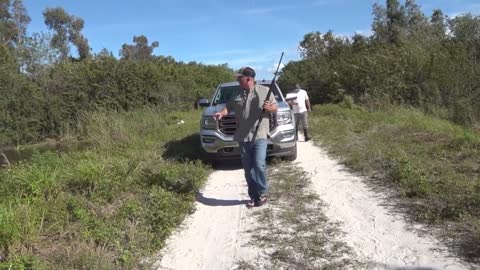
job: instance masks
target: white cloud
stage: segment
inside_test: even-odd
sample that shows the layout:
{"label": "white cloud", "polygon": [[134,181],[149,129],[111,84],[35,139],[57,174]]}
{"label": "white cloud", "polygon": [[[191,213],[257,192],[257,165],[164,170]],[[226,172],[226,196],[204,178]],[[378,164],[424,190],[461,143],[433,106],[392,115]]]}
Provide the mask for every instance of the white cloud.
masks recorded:
{"label": "white cloud", "polygon": [[448,15],[449,18],[454,18],[465,14],[470,13],[474,15],[480,15],[480,3],[470,3],[472,4],[463,5],[462,10],[459,10],[453,11],[450,13]]}
{"label": "white cloud", "polygon": [[[272,74],[274,74],[277,69],[278,63],[272,63],[272,65],[267,69],[267,73],[268,72]],[[282,62],[279,67],[279,71],[281,71],[285,66],[284,62],[283,64]]]}
{"label": "white cloud", "polygon": [[[356,30],[354,34],[359,34],[365,36],[367,36],[368,37],[373,35],[373,31],[370,29],[362,29],[360,30]],[[352,34],[351,36],[353,36]]]}
{"label": "white cloud", "polygon": [[466,12],[455,12],[453,13],[452,13],[448,15],[446,15],[450,18],[457,18],[455,17],[460,16]]}
{"label": "white cloud", "polygon": [[265,15],[273,13],[280,11],[293,9],[294,8],[298,8],[299,6],[288,5],[284,6],[266,7],[260,7],[247,9],[240,11],[241,14],[246,15]]}

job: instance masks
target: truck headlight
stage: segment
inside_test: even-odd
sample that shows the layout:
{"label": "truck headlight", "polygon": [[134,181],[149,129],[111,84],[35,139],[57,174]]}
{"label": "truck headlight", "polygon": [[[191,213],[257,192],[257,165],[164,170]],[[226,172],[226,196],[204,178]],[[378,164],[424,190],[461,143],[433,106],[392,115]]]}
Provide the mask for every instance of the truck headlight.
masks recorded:
{"label": "truck headlight", "polygon": [[215,117],[204,117],[202,121],[204,129],[215,129],[217,126],[217,121],[213,118]]}
{"label": "truck headlight", "polygon": [[290,112],[288,111],[284,111],[286,112],[277,112],[277,123],[280,124],[288,124],[292,122],[292,117]]}

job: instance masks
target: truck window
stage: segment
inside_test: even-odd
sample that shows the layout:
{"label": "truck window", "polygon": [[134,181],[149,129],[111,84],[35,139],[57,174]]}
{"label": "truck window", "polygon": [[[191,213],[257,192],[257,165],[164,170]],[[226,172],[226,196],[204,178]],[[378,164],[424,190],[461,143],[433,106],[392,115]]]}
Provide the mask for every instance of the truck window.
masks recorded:
{"label": "truck window", "polygon": [[241,90],[239,86],[237,85],[235,86],[221,87],[217,92],[213,100],[213,105],[222,104],[224,104],[231,100],[232,100],[239,94]]}
{"label": "truck window", "polygon": [[[242,91],[239,86],[240,85],[237,85],[233,86],[229,86],[221,87],[217,92],[214,98],[213,99],[213,105],[222,104],[224,104],[231,100],[232,100]],[[272,93],[277,101],[277,102],[282,101],[282,99],[281,95],[280,95],[276,84],[274,84],[273,88]],[[266,87],[270,87],[270,84],[262,84],[264,83],[260,84]]]}
{"label": "truck window", "polygon": [[[282,101],[282,98],[277,87],[277,84],[274,84],[273,86],[272,93],[275,97],[275,98],[277,101],[278,102]],[[270,87],[270,84],[262,84],[264,83],[260,84],[268,88]]]}

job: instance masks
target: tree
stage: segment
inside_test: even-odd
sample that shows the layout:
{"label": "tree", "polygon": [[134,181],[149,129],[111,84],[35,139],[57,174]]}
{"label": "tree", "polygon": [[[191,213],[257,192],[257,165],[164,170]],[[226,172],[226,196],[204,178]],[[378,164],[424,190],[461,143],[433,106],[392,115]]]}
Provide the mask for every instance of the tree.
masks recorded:
{"label": "tree", "polygon": [[107,50],[109,49],[103,48],[102,49],[99,53],[98,52],[95,56],[95,58],[114,58],[113,54],[111,54],[113,53]]}
{"label": "tree", "polygon": [[68,39],[67,35],[69,30],[67,28],[70,21],[70,16],[61,8],[47,8],[43,13],[45,23],[49,29],[56,31],[51,40],[51,46],[59,51],[61,59],[67,59],[69,54]]}
{"label": "tree", "polygon": [[480,16],[475,16],[471,14],[467,14],[462,16],[458,16],[450,20],[449,19],[449,24],[453,41],[462,47],[466,49],[470,55],[477,78],[480,74]]}
{"label": "tree", "polygon": [[15,30],[14,25],[11,19],[11,15],[9,10],[10,6],[10,0],[0,0],[0,45],[7,45],[11,47],[12,47],[15,42]]}
{"label": "tree", "polygon": [[23,56],[23,60],[22,65],[23,71],[30,75],[34,79],[40,78],[47,68],[52,66],[55,61],[59,58],[60,52],[56,49],[50,46],[52,37],[51,34],[40,32],[42,33],[35,33],[31,36],[28,36],[25,40],[24,44],[25,48],[25,53]]}
{"label": "tree", "polygon": [[300,42],[299,47],[300,54],[302,58],[307,59],[305,58],[310,58],[321,55],[325,50],[326,48],[325,42],[323,37],[321,33],[317,31],[313,32],[312,32],[305,34],[303,40]]}
{"label": "tree", "polygon": [[398,0],[387,0],[386,17],[387,15],[387,27],[388,39],[389,43],[395,44],[399,44],[404,39],[405,31],[407,24],[407,20],[405,12],[405,8],[401,5]]}
{"label": "tree", "polygon": [[352,47],[355,53],[356,52],[361,51],[367,47],[369,40],[368,38],[358,33],[356,33],[352,38]]}
{"label": "tree", "polygon": [[443,40],[446,36],[446,30],[445,17],[442,11],[438,9],[434,10],[432,15],[431,17],[430,24],[431,28],[432,36],[439,40]]}
{"label": "tree", "polygon": [[84,22],[83,19],[76,17],[72,16],[71,19],[71,26],[69,40],[72,43],[77,47],[80,59],[85,59],[89,57],[90,55],[90,49],[88,44],[88,40],[81,34],[81,30],[82,30],[84,26]]}
{"label": "tree", "polygon": [[16,42],[15,54],[20,67],[20,70],[25,71],[26,67],[26,59],[28,52],[25,46],[25,41],[27,38],[27,27],[31,20],[21,0],[14,0],[12,7],[12,20],[14,27],[15,36],[14,38]]}
{"label": "tree", "polygon": [[158,41],[154,41],[149,47],[147,37],[143,35],[138,36],[134,36],[133,39],[134,45],[123,44],[120,51],[120,55],[122,59],[129,60],[140,60],[153,59],[152,54],[154,49],[158,47],[159,45]]}
{"label": "tree", "polygon": [[373,11],[374,19],[372,25],[372,29],[374,33],[374,39],[377,41],[382,43],[399,44],[404,40],[407,28],[407,19],[405,9],[397,0],[387,0],[386,4],[386,8],[376,3],[373,6]]}
{"label": "tree", "polygon": [[468,42],[475,46],[475,41],[480,41],[480,16],[475,16],[471,14],[465,14],[467,15],[458,16],[454,18],[449,20],[450,29],[455,40],[463,42]]}
{"label": "tree", "polygon": [[38,90],[18,69],[14,53],[11,49],[4,45],[0,45],[0,96],[3,98],[0,98],[0,145],[5,144],[13,143],[17,145],[36,138],[38,128],[40,124],[39,117],[41,110],[41,94]]}
{"label": "tree", "polygon": [[15,39],[17,43],[21,48],[25,39],[27,27],[31,20],[23,4],[22,0],[14,0],[12,8],[12,20],[14,25],[15,31]]}
{"label": "tree", "polygon": [[386,10],[384,7],[377,3],[376,2],[373,6],[373,17],[372,30],[374,34],[373,35],[374,40],[379,41],[377,42],[383,43],[387,42],[388,38],[387,24],[386,17]]}
{"label": "tree", "polygon": [[69,56],[69,43],[71,43],[77,48],[80,60],[90,57],[90,50],[87,39],[80,33],[84,26],[84,20],[69,14],[61,7],[55,8],[48,8],[43,12],[45,23],[50,29],[56,31],[51,41],[52,46],[60,51],[61,59],[66,60]]}
{"label": "tree", "polygon": [[424,14],[422,13],[419,5],[417,5],[415,0],[406,0],[405,5],[405,10],[406,20],[408,27],[408,33],[409,38],[418,39],[424,39],[427,33],[428,21]]}

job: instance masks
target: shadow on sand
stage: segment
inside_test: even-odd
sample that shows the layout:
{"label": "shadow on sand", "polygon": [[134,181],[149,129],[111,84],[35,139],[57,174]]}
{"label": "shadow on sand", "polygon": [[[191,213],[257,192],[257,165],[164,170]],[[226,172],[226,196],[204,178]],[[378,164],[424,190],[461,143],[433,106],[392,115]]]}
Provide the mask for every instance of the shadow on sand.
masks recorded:
{"label": "shadow on sand", "polygon": [[246,204],[249,200],[229,200],[219,199],[204,197],[202,193],[198,193],[196,199],[199,203],[209,206],[231,206],[242,205]]}

